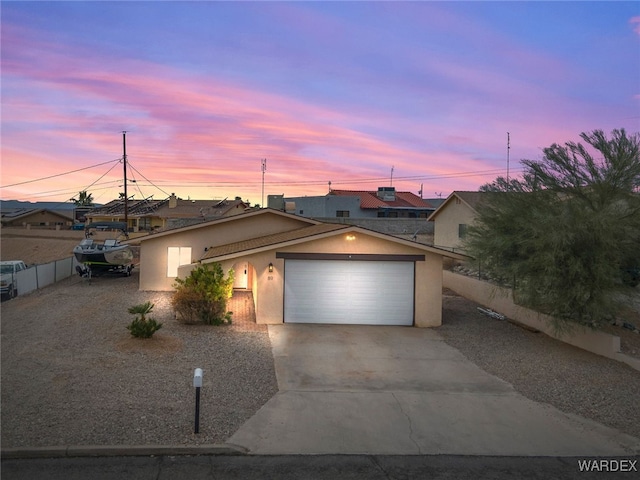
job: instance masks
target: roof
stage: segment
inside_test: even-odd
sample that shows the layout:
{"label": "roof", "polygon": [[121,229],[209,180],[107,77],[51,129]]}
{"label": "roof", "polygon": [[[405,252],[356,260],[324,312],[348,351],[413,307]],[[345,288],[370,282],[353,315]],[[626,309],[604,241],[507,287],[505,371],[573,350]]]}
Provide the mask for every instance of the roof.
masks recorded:
{"label": "roof", "polygon": [[459,199],[476,213],[478,210],[479,206],[486,197],[487,192],[469,191],[453,191],[447,198],[427,219],[429,221],[433,221],[437,215],[446,208],[447,205],[455,198]]}
{"label": "roof", "polygon": [[318,224],[286,232],[278,233],[224,245],[209,248],[205,255],[200,259],[202,260],[224,256],[249,250],[253,250],[265,247],[269,247],[288,242],[307,238],[320,235],[325,233],[348,229],[350,226],[335,224]]}
{"label": "roof", "polygon": [[359,226],[321,223],[316,225],[281,233],[260,237],[210,248],[200,260],[206,260],[217,261],[241,256],[275,248],[281,248],[292,244],[296,244],[349,232],[358,232],[383,239],[406,246],[456,259],[466,259],[465,255],[438,248],[367,229]]}
{"label": "roof", "polygon": [[[127,203],[128,216],[142,216],[155,211],[163,204],[168,202],[168,199],[162,200],[152,200],[148,198],[141,200],[129,200]],[[120,215],[124,214],[124,200],[119,199],[117,200],[113,200],[100,207],[92,209],[89,213],[89,216],[96,216],[105,215],[107,216]]]}
{"label": "roof", "polygon": [[73,220],[73,211],[71,210],[56,211],[56,210],[41,208],[35,209],[20,209],[1,213],[4,220],[18,220],[22,218],[27,217],[34,214],[42,212],[47,212],[58,216],[67,220]]}
{"label": "roof", "polygon": [[403,192],[395,191],[395,201],[385,201],[377,196],[377,191],[336,190],[335,190],[332,190],[329,195],[346,196],[356,196],[360,198],[360,209],[367,209],[394,208],[417,209],[434,209],[432,205],[411,192]]}
{"label": "roof", "polygon": [[[250,206],[243,201],[238,199],[232,200],[184,200],[179,198],[175,198],[175,207],[170,207],[170,198],[162,200],[153,200],[149,199],[137,200],[128,200],[128,217],[140,217],[153,215],[162,218],[207,218],[224,216],[230,210],[240,205],[244,208]],[[114,200],[100,207],[91,210],[90,216],[103,216],[124,215],[124,201],[120,199]]]}
{"label": "roof", "polygon": [[176,199],[176,207],[170,208],[168,203],[161,206],[155,214],[162,218],[175,218],[198,217],[207,218],[224,216],[229,211],[239,206],[243,209],[250,207],[247,203],[241,200],[190,200]]}
{"label": "roof", "polygon": [[267,208],[261,209],[253,209],[240,214],[226,217],[217,218],[195,224],[168,229],[163,231],[135,239],[141,241],[153,240],[167,235],[171,235],[177,233],[184,232],[209,226],[227,223],[236,221],[254,216],[267,214],[284,216],[294,218],[298,221],[310,225],[316,225],[321,223],[321,222],[305,217],[289,214],[275,209]]}

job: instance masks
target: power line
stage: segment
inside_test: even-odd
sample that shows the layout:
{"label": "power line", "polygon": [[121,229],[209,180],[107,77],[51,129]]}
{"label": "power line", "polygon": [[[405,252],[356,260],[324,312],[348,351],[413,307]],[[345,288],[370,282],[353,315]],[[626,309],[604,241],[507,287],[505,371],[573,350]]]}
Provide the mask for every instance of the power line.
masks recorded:
{"label": "power line", "polygon": [[[445,178],[458,178],[472,176],[496,175],[502,173],[502,168],[483,171],[461,172],[427,176],[413,176],[395,177],[395,180],[409,181],[420,180],[435,180]],[[165,181],[155,181],[166,187],[197,186],[215,186],[238,187],[250,185],[257,185],[259,182],[248,182],[238,183],[235,181],[216,181],[212,182],[202,181],[187,181],[176,184],[162,183]],[[325,185],[327,181],[321,180],[312,180],[310,181],[288,182],[279,182],[275,181],[269,182],[265,182],[266,185],[272,186]],[[332,181],[332,185],[337,184],[359,184],[388,181],[388,178],[379,177],[375,178],[369,178],[353,180],[344,180]],[[157,185],[150,182],[152,186],[159,188]]]}
{"label": "power line", "polygon": [[143,179],[151,184],[151,186],[155,187],[156,188],[165,194],[167,197],[170,196],[170,195],[161,188],[156,185],[151,181],[148,179],[129,162],[129,167],[130,165],[131,169],[138,173]]}
{"label": "power line", "polygon": [[119,157],[118,159],[112,160],[94,165],[75,170],[53,175],[49,176],[16,183],[8,185],[0,186],[0,188],[7,188],[36,182],[58,177],[86,170],[107,164],[113,162],[122,160]]}

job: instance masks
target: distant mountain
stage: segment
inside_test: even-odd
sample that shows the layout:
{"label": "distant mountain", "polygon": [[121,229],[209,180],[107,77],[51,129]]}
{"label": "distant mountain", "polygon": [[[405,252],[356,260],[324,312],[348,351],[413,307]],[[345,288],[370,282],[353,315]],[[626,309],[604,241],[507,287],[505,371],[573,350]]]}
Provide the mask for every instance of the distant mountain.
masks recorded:
{"label": "distant mountain", "polygon": [[[20,209],[37,209],[60,210],[72,210],[77,207],[71,202],[29,202],[13,200],[0,200],[0,210],[4,211]],[[98,203],[93,206],[100,206]]]}

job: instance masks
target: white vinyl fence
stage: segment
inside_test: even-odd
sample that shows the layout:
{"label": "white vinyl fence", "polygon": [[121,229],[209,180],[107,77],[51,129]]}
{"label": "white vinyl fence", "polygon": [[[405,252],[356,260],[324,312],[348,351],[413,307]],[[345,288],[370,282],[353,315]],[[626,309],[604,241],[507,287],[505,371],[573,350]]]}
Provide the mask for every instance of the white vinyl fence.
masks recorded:
{"label": "white vinyl fence", "polygon": [[32,266],[15,274],[15,283],[17,286],[17,295],[23,295],[44,287],[74,275],[76,272],[75,268],[78,263],[75,257],[70,257],[45,264]]}

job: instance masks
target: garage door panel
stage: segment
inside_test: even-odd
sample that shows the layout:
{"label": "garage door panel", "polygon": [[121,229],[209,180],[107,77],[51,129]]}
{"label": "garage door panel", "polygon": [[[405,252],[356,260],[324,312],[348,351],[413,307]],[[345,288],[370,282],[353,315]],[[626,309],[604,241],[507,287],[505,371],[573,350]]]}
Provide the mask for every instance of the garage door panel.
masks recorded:
{"label": "garage door panel", "polygon": [[285,322],[296,323],[384,324],[413,325],[414,273],[414,262],[307,260],[287,260],[285,264]]}

